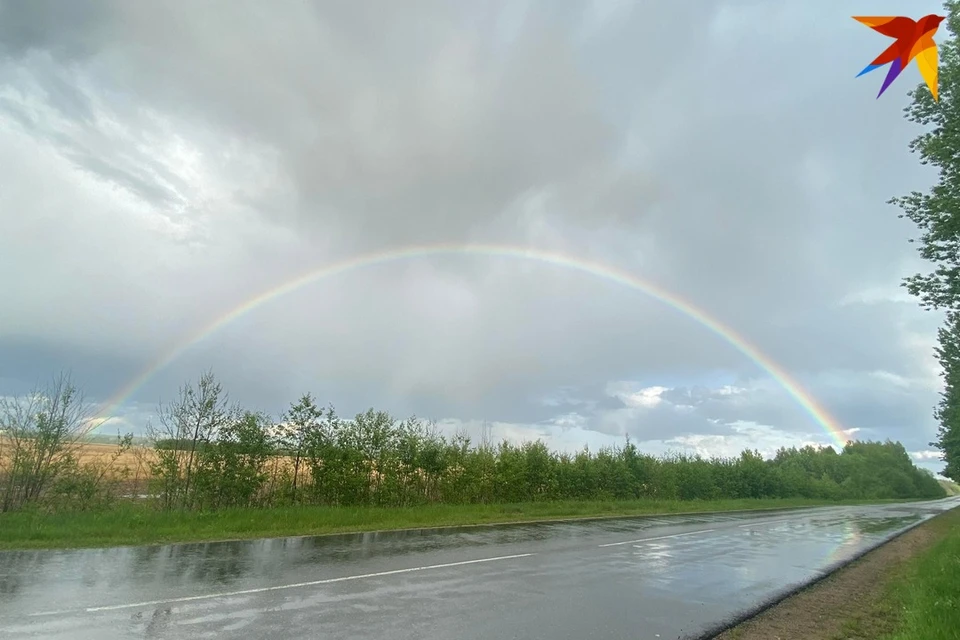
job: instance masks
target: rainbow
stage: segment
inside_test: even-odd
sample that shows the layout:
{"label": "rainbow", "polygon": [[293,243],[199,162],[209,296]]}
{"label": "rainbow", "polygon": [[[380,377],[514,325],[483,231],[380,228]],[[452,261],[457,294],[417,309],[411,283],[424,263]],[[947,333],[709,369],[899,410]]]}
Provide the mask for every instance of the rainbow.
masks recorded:
{"label": "rainbow", "polygon": [[582,272],[641,292],[669,306],[705,327],[736,349],[777,381],[841,449],[848,440],[846,433],[835,419],[788,372],[733,330],[694,305],[678,296],[626,271],[597,262],[550,251],[520,246],[485,244],[446,244],[410,246],[362,255],[314,269],[254,296],[180,341],[161,358],[147,367],[106,401],[97,415],[101,426],[138,390],[153,376],[195,345],[238,318],[267,303],[323,279],[360,269],[409,259],[448,255],[472,255],[490,257],[503,257],[534,261]]}

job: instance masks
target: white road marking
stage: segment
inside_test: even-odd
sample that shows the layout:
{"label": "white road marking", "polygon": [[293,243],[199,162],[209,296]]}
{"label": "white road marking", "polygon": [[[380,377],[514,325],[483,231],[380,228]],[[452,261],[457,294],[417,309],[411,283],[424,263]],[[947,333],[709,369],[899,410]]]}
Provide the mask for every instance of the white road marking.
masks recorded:
{"label": "white road marking", "polygon": [[715,531],[715,529],[708,529],[704,530],[701,530],[690,532],[647,538],[597,545],[600,547],[607,547],[638,543],[679,537],[707,533]]}
{"label": "white road marking", "polygon": [[742,528],[753,527],[766,526],[786,522],[794,522],[796,519],[783,519],[779,520],[754,523],[750,523],[741,525],[738,526]]}
{"label": "white road marking", "polygon": [[[463,561],[356,575],[283,585],[201,595],[125,604],[91,607],[84,609],[88,613],[177,603],[260,593],[356,580],[414,572],[504,560],[521,558],[536,555],[535,553],[519,554]],[[34,616],[42,616],[65,612],[47,612],[30,614]]]}

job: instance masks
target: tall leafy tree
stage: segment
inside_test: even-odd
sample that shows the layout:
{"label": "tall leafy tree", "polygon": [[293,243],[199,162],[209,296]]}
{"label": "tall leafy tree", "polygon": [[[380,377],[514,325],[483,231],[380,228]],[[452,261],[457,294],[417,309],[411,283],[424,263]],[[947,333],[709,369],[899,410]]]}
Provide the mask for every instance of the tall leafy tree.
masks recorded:
{"label": "tall leafy tree", "polygon": [[287,448],[293,459],[293,469],[291,493],[294,500],[296,500],[298,483],[301,473],[301,466],[308,442],[312,435],[320,429],[320,420],[323,414],[322,410],[317,406],[311,394],[307,393],[300,398],[297,403],[293,404],[284,416],[285,421],[281,426],[281,444]]}
{"label": "tall leafy tree", "polygon": [[936,351],[938,358],[943,369],[944,387],[935,415],[940,422],[936,441],[932,444],[943,452],[946,466],[942,474],[956,481],[960,481],[960,314],[950,312],[947,322],[939,331],[939,345]]}
{"label": "tall leafy tree", "polygon": [[938,182],[926,193],[916,192],[890,200],[902,209],[901,217],[906,217],[917,225],[921,234],[910,242],[917,242],[920,255],[934,265],[932,271],[907,277],[904,284],[910,293],[918,297],[923,308],[945,311],[947,319],[938,336],[940,343],[937,354],[944,371],[945,388],[935,414],[940,423],[938,438],[933,444],[943,452],[947,465],[944,475],[960,481],[960,385],[960,360],[956,356],[960,340],[960,215],[960,97],[960,52],[956,36],[960,31],[960,0],[948,0],[944,5],[948,17],[941,25],[937,38],[940,55],[939,76],[939,102],[935,101],[925,83],[910,93],[913,102],[906,110],[907,119],[928,129],[910,144],[911,151],[919,154],[922,164],[938,168]]}

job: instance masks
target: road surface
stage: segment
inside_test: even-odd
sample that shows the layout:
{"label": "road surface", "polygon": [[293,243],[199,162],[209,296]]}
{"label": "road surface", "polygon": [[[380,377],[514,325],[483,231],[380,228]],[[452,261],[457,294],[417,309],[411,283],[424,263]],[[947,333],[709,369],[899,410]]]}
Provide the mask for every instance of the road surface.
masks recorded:
{"label": "road surface", "polygon": [[34,638],[71,640],[244,638],[419,639],[670,639],[694,637],[722,621],[812,577],[905,528],[960,504],[956,498],[932,502],[875,506],[819,508],[801,511],[658,517],[261,540],[257,541],[65,551],[0,552],[0,638]]}

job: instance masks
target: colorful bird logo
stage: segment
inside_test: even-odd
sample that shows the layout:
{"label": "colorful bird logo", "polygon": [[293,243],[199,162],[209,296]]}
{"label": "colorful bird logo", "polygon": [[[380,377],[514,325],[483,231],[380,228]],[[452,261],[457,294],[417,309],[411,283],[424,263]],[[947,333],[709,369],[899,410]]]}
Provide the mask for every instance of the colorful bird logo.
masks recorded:
{"label": "colorful bird logo", "polygon": [[887,64],[892,64],[877,96],[878,99],[915,57],[921,74],[930,90],[935,101],[938,101],[938,49],[933,37],[945,17],[932,14],[915,21],[906,17],[852,17],[856,20],[889,37],[897,40],[859,73],[858,77]]}

